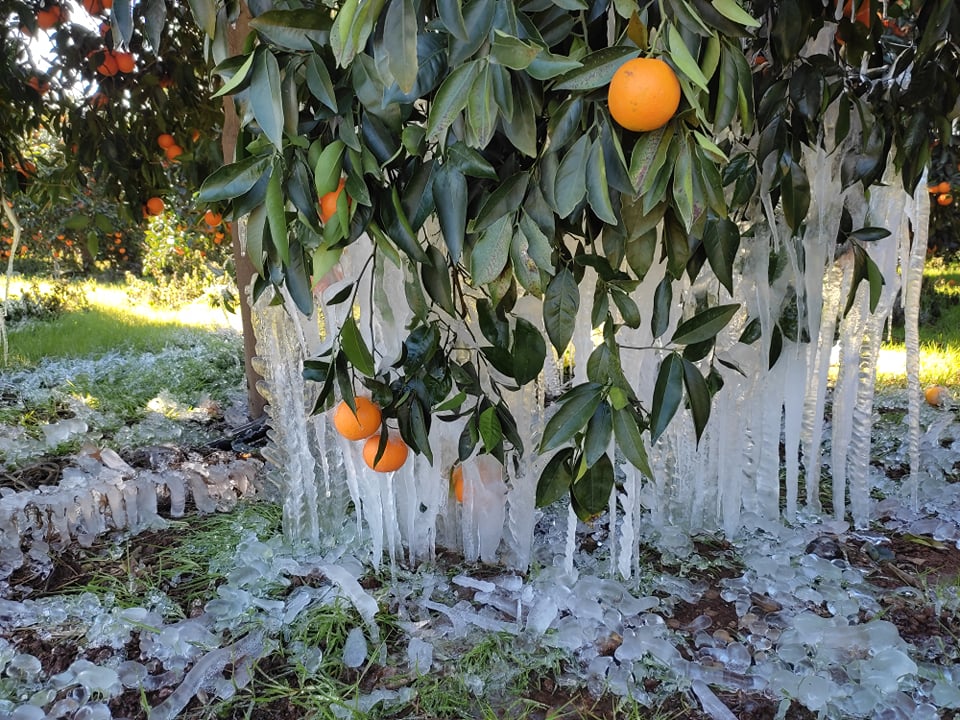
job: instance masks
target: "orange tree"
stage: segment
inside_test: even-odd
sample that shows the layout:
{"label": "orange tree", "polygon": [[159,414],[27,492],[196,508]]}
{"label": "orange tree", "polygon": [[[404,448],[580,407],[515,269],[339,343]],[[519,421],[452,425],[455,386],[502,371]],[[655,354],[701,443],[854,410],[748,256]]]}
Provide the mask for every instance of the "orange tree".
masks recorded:
{"label": "orange tree", "polygon": [[[401,355],[378,366],[349,316],[327,355],[306,362],[305,377],[321,384],[319,410],[339,392],[351,404],[359,380],[413,449],[430,457],[428,430],[437,417],[467,418],[459,450],[463,459],[479,448],[501,457],[521,440],[500,390],[531,383],[543,367],[548,349],[539,329],[513,311],[520,295],[539,298],[546,336],[559,354],[568,348],[580,303],[591,303],[592,324],[602,339],[587,362],[587,380],[564,393],[536,451],[555,452],[540,480],[537,499],[543,504],[570,493],[575,510],[584,517],[604,509],[615,478],[608,446],[614,436],[629,461],[646,470],[641,432],[656,439],[684,401],[702,432],[717,383],[712,341],[738,308],[731,304],[705,308],[666,337],[672,309],[671,281],[685,275],[694,280],[707,265],[728,290],[735,281],[734,259],[762,195],[796,233],[806,222],[811,193],[803,147],[820,145],[842,154],[842,184],[870,190],[892,161],[906,190],[914,190],[930,161],[932,140],[949,143],[960,90],[960,11],[952,0],[821,2],[817,0],[364,0],[228,5],[224,13],[215,0],[191,0],[197,22],[211,38],[222,34],[233,13],[250,14],[251,33],[242,51],[217,66],[225,94],[235,94],[246,113],[236,160],[206,178],[200,197],[248,219],[247,250],[260,276],[254,292],[282,284],[305,314],[312,309],[311,274],[326,270],[364,232],[374,240],[374,258],[407,266],[405,294],[416,313]],[[630,104],[607,94],[616,71],[637,56],[661,58],[679,81],[679,107],[665,124],[626,129],[610,111]],[[639,397],[621,370],[620,328],[643,324],[667,342],[652,397]],[[651,307],[638,307],[630,295],[659,256],[669,268]],[[468,359],[454,352],[453,320],[475,313],[481,341]],[[842,223],[838,244],[866,247],[884,229],[855,227]],[[880,282],[867,252],[859,252],[855,281]],[[501,384],[479,380],[492,368]]]}

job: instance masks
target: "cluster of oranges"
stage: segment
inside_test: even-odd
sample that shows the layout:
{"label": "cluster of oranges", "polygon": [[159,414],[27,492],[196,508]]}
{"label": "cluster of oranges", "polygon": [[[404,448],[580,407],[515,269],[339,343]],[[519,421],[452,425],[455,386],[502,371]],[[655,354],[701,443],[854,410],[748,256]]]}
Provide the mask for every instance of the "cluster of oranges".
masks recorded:
{"label": "cluster of oranges", "polygon": [[178,162],[178,157],[184,153],[183,149],[177,142],[173,135],[166,133],[162,133],[157,138],[157,143],[164,153],[167,160],[171,162]]}
{"label": "cluster of oranges", "polygon": [[928,186],[928,190],[934,197],[939,206],[948,206],[952,204],[953,200],[951,189],[951,184],[947,181],[942,181],[940,183]]}
{"label": "cluster of oranges", "polygon": [[337,406],[332,417],[334,427],[342,436],[351,441],[365,440],[362,453],[364,461],[371,469],[380,472],[390,472],[400,469],[406,461],[410,449],[402,439],[394,435],[388,435],[382,456],[378,462],[376,458],[382,436],[378,431],[381,425],[382,415],[379,407],[365,397],[357,397],[355,401],[356,413],[344,400]]}
{"label": "cluster of oranges", "polygon": [[52,4],[38,11],[36,18],[38,28],[42,30],[49,30],[67,20],[67,14],[63,8],[58,4]]}
{"label": "cluster of oranges", "polygon": [[130,73],[134,71],[135,67],[135,60],[132,54],[128,52],[107,49],[100,51],[96,51],[94,54],[102,53],[102,61],[96,68],[98,73],[105,77],[112,77],[120,73]]}

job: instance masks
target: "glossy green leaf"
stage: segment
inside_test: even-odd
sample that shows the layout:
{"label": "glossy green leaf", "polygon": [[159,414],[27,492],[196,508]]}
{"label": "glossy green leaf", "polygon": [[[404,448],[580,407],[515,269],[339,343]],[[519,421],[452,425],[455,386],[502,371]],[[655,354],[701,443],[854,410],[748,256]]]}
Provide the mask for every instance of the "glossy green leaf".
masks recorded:
{"label": "glossy green leaf", "polygon": [[611,202],[605,160],[601,142],[598,138],[590,147],[587,159],[586,174],[586,188],[589,205],[598,218],[607,224],[614,225],[619,224]]}
{"label": "glossy green leaf", "polygon": [[273,44],[288,50],[313,52],[314,46],[323,47],[329,43],[332,23],[329,11],[325,8],[318,7],[314,9],[270,10],[260,14],[250,20],[250,26],[266,38]]}
{"label": "glossy green leaf", "polygon": [[524,198],[529,180],[529,172],[518,172],[505,180],[486,198],[470,228],[474,233],[484,230],[503,218],[516,212]]}
{"label": "glossy green leaf", "polygon": [[288,245],[285,201],[283,193],[283,186],[282,169],[279,162],[275,162],[267,187],[265,202],[268,222],[270,227],[271,236],[279,258],[283,264],[288,264],[290,260],[289,245]]}
{"label": "glossy green leaf", "polygon": [[474,60],[457,68],[447,76],[438,90],[430,111],[426,126],[427,138],[432,140],[441,137],[466,106],[469,99],[469,93],[481,69],[481,61]]}
{"label": "glossy green leaf", "polygon": [[552,258],[552,248],[549,240],[535,221],[523,210],[520,217],[519,228],[527,243],[526,252],[535,263],[539,269],[551,276],[555,273]]}
{"label": "glossy green leaf", "polygon": [[482,285],[492,282],[500,275],[506,265],[509,258],[509,251],[513,233],[513,225],[511,216],[504,216],[483,231],[470,253],[470,272],[475,284]]}
{"label": "glossy green leaf", "polygon": [[300,242],[296,241],[290,244],[289,251],[290,262],[286,263],[284,281],[288,291],[299,311],[305,316],[311,316],[314,306],[313,295],[310,281],[309,270],[305,261],[304,250]]}
{"label": "glossy green leaf", "polygon": [[432,185],[432,191],[441,232],[452,261],[456,264],[460,259],[464,244],[468,198],[468,190],[466,178],[455,166],[448,162],[436,170]]}
{"label": "glossy green leaf", "polygon": [[319,197],[336,190],[342,175],[342,159],[345,148],[344,142],[336,140],[323,148],[314,167],[314,182],[316,191]]}
{"label": "glossy green leaf", "polygon": [[201,187],[198,199],[202,203],[215,203],[233,199],[250,191],[267,170],[271,163],[273,157],[269,155],[252,155],[237,162],[219,168],[206,178]]}
{"label": "glossy green leaf", "polygon": [[607,452],[612,438],[613,428],[611,406],[606,402],[601,402],[590,419],[586,430],[583,447],[584,461],[587,467],[592,467]]}
{"label": "glossy green leaf", "polygon": [[612,462],[607,454],[602,454],[594,464],[589,467],[582,477],[575,481],[571,488],[571,504],[580,519],[586,521],[603,512],[607,507],[614,484],[614,471]]}
{"label": "glossy green leaf", "polygon": [[351,64],[356,56],[366,45],[370,35],[382,10],[385,0],[346,0],[339,8],[331,29],[330,46],[338,65],[345,68]]}
{"label": "glossy green leaf", "polygon": [[485,452],[490,452],[503,441],[503,433],[500,421],[497,415],[495,407],[491,406],[485,409],[480,415],[478,425],[479,433],[482,440]]}
{"label": "glossy green leaf", "polygon": [[[413,399],[410,403],[408,416],[408,434],[407,441],[411,448],[423,455],[429,463],[433,464],[433,455],[429,437],[429,424],[430,416],[419,399]],[[404,427],[404,423],[400,423],[401,431]]]}
{"label": "glossy green leaf", "polygon": [[673,284],[671,278],[668,276],[662,279],[655,290],[653,306],[651,316],[651,331],[654,338],[658,338],[665,333],[669,325],[672,301],[673,296],[672,289]]}
{"label": "glossy green leaf", "polygon": [[512,145],[522,154],[532,158],[538,155],[539,148],[537,138],[537,114],[532,93],[526,88],[514,89],[514,112],[509,116],[501,115],[500,120],[504,133]]}
{"label": "glossy green leaf", "polygon": [[476,54],[479,49],[489,40],[489,36],[496,12],[497,3],[493,0],[473,0],[463,5],[463,15],[467,36],[466,40],[459,40],[455,35],[449,39],[448,63],[450,67],[457,67]]}
{"label": "glossy green leaf", "polygon": [[469,417],[462,431],[458,440],[458,458],[461,463],[469,459],[480,440],[477,416],[475,413]]}
{"label": "glossy green leaf", "polygon": [[279,101],[281,94],[281,86],[279,66],[276,58],[271,51],[267,50],[257,55],[253,65],[249,90],[250,105],[256,120],[264,134],[276,148],[282,149],[284,120],[282,105]]}
{"label": "glossy green leaf", "polygon": [[697,439],[699,441],[709,419],[711,410],[711,396],[706,381],[695,364],[683,358],[683,378]]}
{"label": "glossy green leaf", "polygon": [[636,274],[641,281],[646,275],[653,263],[656,251],[659,246],[659,240],[656,226],[638,236],[628,238],[625,247],[625,257],[629,266]]}
{"label": "glossy green leaf", "polygon": [[515,279],[526,292],[537,297],[542,297],[544,286],[544,276],[536,262],[529,254],[529,242],[523,229],[518,227],[513,236],[510,248],[510,260]]}
{"label": "glossy green leaf", "polygon": [[731,220],[727,218],[711,218],[706,225],[703,238],[703,242],[710,266],[717,278],[729,293],[733,294],[733,267],[740,244],[740,234],[738,226]]}
{"label": "glossy green leaf", "polygon": [[713,6],[720,14],[737,23],[749,27],[760,27],[760,22],[748,13],[738,4],[736,0],[711,0]]}
{"label": "glossy green leaf", "polygon": [[564,352],[572,337],[576,315],[579,307],[580,298],[579,287],[572,273],[566,268],[561,268],[550,282],[546,290],[543,303],[544,325],[551,343],[560,355]]}
{"label": "glossy green leaf", "polygon": [[376,370],[373,357],[362,336],[352,314],[348,314],[340,332],[340,344],[343,352],[356,370],[367,377],[373,377]]}
{"label": "glossy green leaf", "polygon": [[497,63],[516,70],[525,70],[533,60],[540,52],[542,48],[496,29],[495,28],[493,41],[490,52],[492,60]]}
{"label": "glossy green leaf", "polygon": [[679,151],[674,169],[672,193],[674,205],[687,232],[692,230],[694,210],[693,156],[689,140],[679,142]]}
{"label": "glossy green leaf", "polygon": [[456,142],[447,149],[446,160],[460,171],[463,175],[494,180],[499,178],[493,165],[476,150],[461,142]]}
{"label": "glossy green leaf", "polygon": [[402,92],[406,93],[412,90],[418,74],[417,36],[418,28],[417,11],[414,0],[391,0],[385,15],[385,26],[390,29],[384,33],[383,44],[387,57],[387,65]]}
{"label": "glossy green leaf", "polygon": [[[230,95],[237,91],[242,89],[248,85],[251,72],[257,53],[250,53],[243,62],[228,78],[217,92],[210,97],[214,98]],[[221,63],[213,72],[219,74],[223,74],[218,71],[228,63]]]}
{"label": "glossy green leaf", "polygon": [[614,46],[599,50],[588,55],[581,60],[581,66],[564,74],[556,79],[553,90],[573,90],[580,91],[591,90],[608,85],[617,69],[630,59],[636,57],[638,53],[637,48],[626,46]]}
{"label": "glossy green leaf", "polygon": [[668,124],[657,130],[642,134],[634,146],[631,156],[629,171],[630,179],[635,189],[641,194],[645,194],[649,192],[654,179],[666,162],[669,148],[673,140],[675,131],[673,124]]}
{"label": "glossy green leaf", "polygon": [[132,0],[115,0],[111,12],[111,19],[114,31],[114,37],[120,39],[124,45],[129,46],[133,36],[133,5]]}
{"label": "glossy green leaf", "polygon": [[594,383],[587,383],[570,390],[560,401],[560,407],[547,423],[544,429],[539,448],[541,454],[557,448],[573,439],[576,434],[584,429],[593,415],[603,398],[602,387]]}
{"label": "glossy green leaf", "polygon": [[264,235],[269,233],[266,217],[266,207],[261,203],[251,211],[247,220],[246,245],[246,254],[257,273],[261,277],[265,277],[265,255],[264,248],[270,241],[265,242]]}
{"label": "glossy green leaf", "polygon": [[557,212],[559,216],[564,218],[569,216],[583,199],[586,193],[586,167],[590,146],[589,138],[583,134],[567,152],[560,163],[556,178],[556,194]]}
{"label": "glossy green leaf", "polygon": [[651,442],[656,442],[674,416],[680,405],[683,395],[683,362],[681,356],[675,353],[670,353],[661,362],[655,384],[650,417],[650,426]]}
{"label": "glossy green leaf", "polygon": [[806,217],[810,204],[810,186],[806,173],[802,167],[795,162],[791,162],[787,173],[785,173],[780,185],[781,191],[781,202],[783,207],[784,217],[788,225],[794,233],[799,233],[800,228]]}
{"label": "glossy green leaf", "polygon": [[[213,37],[216,32],[218,4],[215,0],[188,0],[192,13],[197,24],[208,37]],[[126,0],[128,8],[129,8],[129,0]]]}
{"label": "glossy green leaf", "polygon": [[677,344],[690,344],[702,342],[716,336],[729,322],[741,307],[737,302],[732,304],[720,305],[705,309],[679,325],[671,338],[671,342]]}
{"label": "glossy green leaf", "polygon": [[456,311],[453,302],[452,288],[449,268],[444,255],[436,246],[429,245],[426,252],[430,262],[420,264],[421,279],[425,290],[432,300],[441,308],[450,315],[455,315]]}
{"label": "glossy green leaf", "polygon": [[391,206],[386,210],[388,222],[386,229],[392,242],[413,261],[419,263],[429,262],[426,254],[404,211],[397,187],[393,186],[391,190]]}
{"label": "glossy green leaf", "polygon": [[635,301],[627,294],[618,290],[612,289],[610,295],[621,315],[623,322],[629,327],[635,329],[640,326],[642,320],[639,309]]}
{"label": "glossy green leaf", "polygon": [[613,429],[618,448],[625,458],[648,478],[653,479],[653,474],[649,462],[641,433],[641,422],[636,412],[628,406],[613,410]]}
{"label": "glossy green leaf", "polygon": [[670,24],[667,35],[670,55],[670,59],[675,63],[680,73],[703,90],[708,90],[708,81],[704,76],[696,60],[691,53],[680,33],[674,25]]}
{"label": "glossy green leaf", "polygon": [[539,330],[528,321],[517,317],[512,351],[513,359],[514,377],[519,385],[523,385],[536,379],[544,367],[546,356],[546,346],[543,336]]}
{"label": "glossy green leaf", "polygon": [[319,55],[311,54],[307,59],[305,64],[307,85],[311,93],[325,106],[336,113],[337,105],[336,95],[328,69]]}
{"label": "glossy green leaf", "polygon": [[532,77],[541,81],[550,80],[566,74],[582,67],[582,62],[566,56],[553,54],[546,50],[542,50],[526,69],[527,73]]}
{"label": "glossy green leaf", "polygon": [[441,21],[448,32],[465,43],[469,40],[469,36],[462,12],[462,3],[458,0],[437,0],[437,11]]}
{"label": "glossy green leaf", "polygon": [[681,222],[669,211],[665,216],[663,230],[663,241],[667,259],[667,271],[675,279],[679,279],[683,274],[691,255],[691,251],[688,233]]}
{"label": "glossy green leaf", "polygon": [[539,508],[545,507],[561,499],[568,492],[573,481],[571,465],[574,453],[573,448],[563,448],[551,457],[542,471],[537,484],[535,505]]}
{"label": "glossy green leaf", "polygon": [[490,66],[486,63],[478,74],[469,92],[466,110],[466,141],[469,146],[480,149],[485,148],[490,142],[496,128],[498,113],[498,108],[495,102]]}
{"label": "glossy green leaf", "polygon": [[849,234],[849,238],[862,242],[874,242],[890,236],[891,232],[887,228],[879,227],[863,227]]}

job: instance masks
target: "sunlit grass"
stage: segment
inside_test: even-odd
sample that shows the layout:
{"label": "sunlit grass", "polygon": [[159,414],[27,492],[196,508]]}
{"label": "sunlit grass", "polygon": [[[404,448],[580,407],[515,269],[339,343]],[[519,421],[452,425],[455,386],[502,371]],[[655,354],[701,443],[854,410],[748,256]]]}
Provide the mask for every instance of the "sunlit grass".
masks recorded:
{"label": "sunlit grass", "polygon": [[[132,302],[123,286],[90,283],[85,286],[90,309],[78,312],[67,312],[53,321],[29,322],[10,329],[8,337],[9,364],[15,366],[31,366],[46,358],[91,356],[114,350],[135,352],[154,351],[170,344],[185,344],[184,332],[235,328],[235,320],[221,309],[199,302],[174,310],[153,307],[144,302]],[[27,283],[23,280],[10,290],[14,297]]]}

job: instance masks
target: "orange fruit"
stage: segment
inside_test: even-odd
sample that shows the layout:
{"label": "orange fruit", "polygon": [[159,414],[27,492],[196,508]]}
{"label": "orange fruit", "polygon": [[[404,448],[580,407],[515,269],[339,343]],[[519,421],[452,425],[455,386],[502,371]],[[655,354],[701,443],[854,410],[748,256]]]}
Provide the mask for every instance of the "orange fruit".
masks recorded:
{"label": "orange fruit", "polygon": [[105,94],[101,92],[96,92],[90,99],[90,103],[92,107],[97,108],[101,108],[109,104],[109,97]]}
{"label": "orange fruit", "polygon": [[367,438],[376,433],[380,426],[382,417],[380,410],[375,404],[365,397],[356,397],[355,402],[357,412],[355,413],[344,400],[337,406],[332,418],[334,426],[339,433],[348,440],[359,440]]}
{"label": "orange fruit", "polygon": [[123,73],[130,73],[134,71],[135,67],[135,61],[133,55],[127,52],[114,52],[113,56],[119,71]]}
{"label": "orange fruit", "polygon": [[941,406],[949,399],[949,395],[947,389],[940,385],[936,385],[927,388],[924,393],[925,400],[929,405],[937,407]]}
{"label": "orange fruit", "polygon": [[400,438],[392,435],[388,437],[384,452],[379,461],[374,464],[380,440],[380,435],[376,434],[366,440],[363,450],[363,458],[368,467],[378,472],[389,472],[397,470],[403,466],[407,458],[409,449],[405,442]]}
{"label": "orange fruit", "polygon": [[949,193],[951,190],[951,184],[947,181],[943,181],[938,184],[936,192],[941,193]]}
{"label": "orange fruit", "polygon": [[[862,0],[857,8],[856,14],[853,18],[854,21],[863,25],[869,27],[871,23],[871,4],[870,0]],[[852,0],[846,0],[843,9],[843,15],[850,19],[853,7]]]}
{"label": "orange fruit", "polygon": [[102,75],[106,77],[111,77],[115,75],[119,72],[119,67],[116,59],[113,53],[109,50],[105,52],[103,62],[97,67],[97,71]]}
{"label": "orange fruit", "polygon": [[165,153],[166,157],[169,161],[173,162],[177,161],[177,158],[183,153],[183,149],[175,144],[165,148]]}
{"label": "orange fruit", "polygon": [[639,57],[626,62],[615,72],[608,89],[608,106],[611,117],[621,126],[631,131],[644,132],[660,128],[672,118],[679,106],[681,95],[681,88],[675,72],[667,63],[660,59]]}
{"label": "orange fruit", "polygon": [[102,13],[105,7],[103,0],[83,0],[83,7],[89,14],[94,15]]}
{"label": "orange fruit", "polygon": [[222,221],[222,217],[221,213],[216,212],[212,210],[208,209],[205,213],[204,220],[207,225],[211,227],[216,227],[220,225]]}
{"label": "orange fruit", "polygon": [[341,178],[337,189],[323,195],[320,200],[320,214],[321,220],[325,223],[329,221],[336,213],[338,198],[345,185],[345,179]]}
{"label": "orange fruit", "polygon": [[157,138],[157,142],[160,147],[164,150],[176,144],[175,138],[171,134],[167,133],[161,133]]}
{"label": "orange fruit", "polygon": [[456,465],[451,472],[451,484],[454,495],[459,503],[463,503],[464,497],[464,485],[463,470],[461,465]]}
{"label": "orange fruit", "polygon": [[159,215],[165,210],[165,202],[159,197],[150,197],[146,203],[146,210],[149,215]]}
{"label": "orange fruit", "polygon": [[37,13],[37,25],[40,29],[49,30],[58,24],[61,19],[61,9],[59,5],[52,5],[48,8],[42,9]]}
{"label": "orange fruit", "polygon": [[944,206],[949,206],[953,201],[952,195],[949,193],[945,193],[938,196],[937,201],[939,205]]}
{"label": "orange fruit", "polygon": [[27,84],[39,94],[42,95],[46,93],[49,88],[49,83],[40,81],[42,80],[36,75],[30,77]]}

